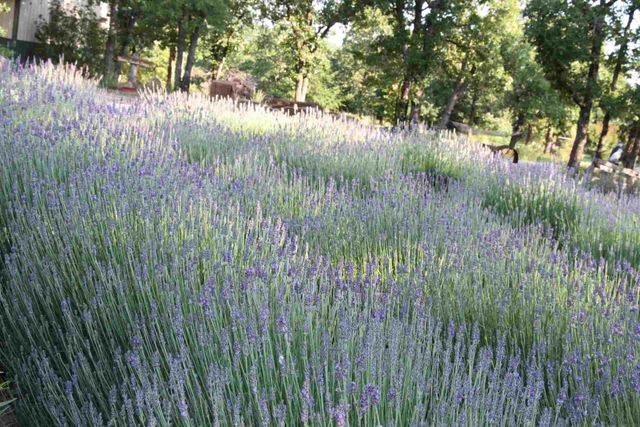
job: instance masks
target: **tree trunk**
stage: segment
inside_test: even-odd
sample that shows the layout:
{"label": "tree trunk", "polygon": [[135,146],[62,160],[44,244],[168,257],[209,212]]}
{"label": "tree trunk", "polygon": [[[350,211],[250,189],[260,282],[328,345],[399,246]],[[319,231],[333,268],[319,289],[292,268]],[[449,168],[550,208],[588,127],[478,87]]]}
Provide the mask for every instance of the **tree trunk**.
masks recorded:
{"label": "tree trunk", "polygon": [[299,102],[301,102],[302,90],[304,78],[303,74],[300,72],[298,75],[296,83],[296,88],[294,97],[294,101]]}
{"label": "tree trunk", "polygon": [[213,57],[213,61],[214,67],[212,67],[212,78],[215,80],[219,80],[222,76],[223,68],[232,43],[231,41],[234,35],[235,31],[233,27],[230,27],[228,31],[226,36],[224,48],[220,51],[214,50],[212,51]]}
{"label": "tree trunk", "polygon": [[471,126],[475,126],[477,123],[476,117],[477,111],[478,94],[478,90],[477,89],[472,91],[472,97],[471,106],[468,119],[468,124]]}
{"label": "tree trunk", "polygon": [[635,122],[632,128],[629,133],[629,137],[627,145],[623,159],[623,163],[624,167],[631,169],[635,169],[635,166],[640,149],[640,122]]}
{"label": "tree trunk", "polygon": [[517,142],[521,139],[522,135],[522,131],[524,127],[525,123],[525,116],[523,112],[519,112],[516,119],[512,125],[512,133],[509,145],[511,148],[515,148]]}
{"label": "tree trunk", "polygon": [[[467,80],[465,78],[465,73],[467,66],[466,60],[461,67],[461,72],[455,83],[454,88],[447,101],[447,104],[439,120],[438,127],[442,129],[446,128],[450,120],[451,116],[460,97],[463,93],[466,88],[467,84]],[[475,74],[475,66],[472,66],[471,74]]]}
{"label": "tree trunk", "polygon": [[306,91],[308,87],[308,77],[306,77],[303,71],[300,71],[297,79],[296,86],[296,90],[294,100],[296,102],[305,102],[306,98]]}
{"label": "tree trunk", "polygon": [[549,124],[546,132],[545,139],[544,154],[546,154],[550,153],[550,150],[553,143],[553,127]]}
{"label": "tree trunk", "polygon": [[180,89],[181,85],[182,66],[186,33],[185,35],[184,22],[184,15],[178,22],[178,32],[176,50],[176,60],[174,74],[174,90]]}
{"label": "tree trunk", "polygon": [[568,164],[569,168],[577,169],[583,157],[585,145],[587,141],[589,124],[594,95],[596,90],[603,42],[604,38],[604,17],[599,15],[594,19],[591,52],[591,61],[588,72],[587,81],[587,86],[580,107],[580,113],[576,128],[576,135],[571,152]]}
{"label": "tree trunk", "polygon": [[223,68],[225,60],[225,58],[222,58],[218,63],[214,70],[213,76],[214,78],[214,80],[219,80],[222,76]]}
{"label": "tree trunk", "polygon": [[[135,25],[135,17],[129,17],[125,26],[121,34],[121,43],[120,48],[118,52],[118,56],[123,56],[127,54],[129,47],[131,43],[131,34],[133,29]],[[122,63],[118,61],[115,64],[114,79],[118,79],[122,72]]]}
{"label": "tree trunk", "polygon": [[[119,77],[122,73],[122,63],[118,61],[116,61],[114,69],[114,79],[118,79]],[[129,41],[128,39],[125,39],[122,44],[120,49],[118,53],[118,56],[122,56],[126,55],[128,49]]]}
{"label": "tree trunk", "polygon": [[117,4],[116,0],[110,0],[109,5],[109,24],[105,48],[105,64],[104,79],[106,83],[110,84],[113,82],[114,78],[115,65],[114,58],[116,39],[117,25]]}
{"label": "tree trunk", "polygon": [[423,98],[423,94],[424,94],[422,89],[418,89],[415,95],[416,95],[415,99],[411,101],[411,108],[410,113],[408,118],[409,120],[409,125],[412,126],[418,125],[420,122],[420,117],[421,105]]}
{"label": "tree trunk", "polygon": [[[419,76],[420,72],[413,57],[413,52],[418,52],[423,40],[423,24],[424,0],[414,0],[413,20],[411,24],[411,33],[407,42],[403,47],[403,54],[404,72],[398,100],[396,107],[396,112],[395,116],[396,122],[405,124],[410,104],[411,90],[415,82],[419,80]],[[404,26],[404,2],[397,2],[396,17],[398,24]]]}
{"label": "tree trunk", "polygon": [[604,143],[605,139],[608,134],[611,117],[610,111],[606,110],[603,120],[601,133],[600,133],[596,150],[595,154],[595,158],[599,159],[603,159]]}
{"label": "tree trunk", "polygon": [[590,102],[580,107],[579,117],[576,128],[576,134],[567,167],[575,169],[578,167],[583,157],[584,151],[588,136],[588,132],[592,103]]}
{"label": "tree trunk", "polygon": [[172,45],[169,49],[169,57],[167,70],[166,85],[166,90],[167,92],[171,92],[172,82],[172,63],[175,59],[175,49]]}
{"label": "tree trunk", "polygon": [[[411,88],[419,81],[426,71],[424,66],[418,67],[410,52],[417,52],[421,55],[421,59],[428,58],[433,48],[431,42],[437,34],[436,22],[437,16],[448,0],[433,0],[425,2],[424,0],[415,0],[413,11],[412,31],[409,40],[403,47],[403,54],[404,72],[395,111],[395,123],[405,123],[410,105]],[[395,12],[397,31],[403,31],[407,26],[405,19],[406,15],[404,7],[405,2],[397,0],[396,3]],[[423,16],[425,9],[429,11],[427,15]],[[424,8],[426,2],[428,7]]]}
{"label": "tree trunk", "polygon": [[408,117],[409,123],[410,126],[414,126],[418,124],[420,120],[420,113],[421,105],[419,100],[414,100],[412,101],[411,102],[411,108],[410,113]]}
{"label": "tree trunk", "polygon": [[412,77],[407,73],[406,73],[400,89],[400,95],[396,106],[396,110],[395,119],[398,124],[406,122],[407,115],[407,111],[409,107],[409,103],[410,95],[412,84]]}
{"label": "tree trunk", "polygon": [[131,62],[127,82],[128,80],[129,86],[136,87],[137,85],[137,75],[138,65],[132,62],[138,61],[139,57],[139,55],[138,54],[134,52],[131,57],[132,63]]}
{"label": "tree trunk", "polygon": [[188,54],[183,77],[181,81],[180,89],[184,92],[188,93],[189,91],[191,80],[191,74],[193,66],[195,62],[195,55],[197,44],[199,37],[199,33],[200,29],[198,25],[192,32],[190,36],[189,47]]}
{"label": "tree trunk", "polygon": [[438,127],[442,129],[446,128],[449,122],[458,100],[460,96],[464,91],[465,87],[465,84],[463,80],[458,80],[455,86],[453,91],[448,98],[446,107],[441,116],[439,121]]}
{"label": "tree trunk", "polygon": [[303,80],[302,95],[302,102],[305,102],[309,89],[309,79],[306,75]]}
{"label": "tree trunk", "polygon": [[532,127],[530,123],[527,127],[525,138],[525,145],[529,145],[531,141],[532,133]]}
{"label": "tree trunk", "polygon": [[[623,33],[623,37],[617,56],[612,78],[609,89],[612,93],[616,88],[623,65],[626,60],[628,44],[628,35],[633,19],[636,10],[634,8],[629,14],[628,20]],[[603,159],[604,142],[609,130],[609,125],[611,118],[611,113],[609,109],[605,109],[605,113],[602,125],[602,129],[600,134],[596,151],[595,157],[599,159]]]}

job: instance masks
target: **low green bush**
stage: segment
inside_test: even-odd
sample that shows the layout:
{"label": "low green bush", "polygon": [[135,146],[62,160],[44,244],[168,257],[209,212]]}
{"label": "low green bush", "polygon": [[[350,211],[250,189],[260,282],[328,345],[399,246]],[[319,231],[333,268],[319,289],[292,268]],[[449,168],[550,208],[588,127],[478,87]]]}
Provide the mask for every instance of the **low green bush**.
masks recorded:
{"label": "low green bush", "polygon": [[403,150],[401,154],[400,161],[401,171],[405,174],[418,174],[422,173],[429,176],[434,188],[439,189],[446,189],[451,180],[461,180],[465,175],[465,168],[461,163],[446,155],[446,153],[435,149],[436,147],[417,145],[411,145]]}
{"label": "low green bush", "polygon": [[15,399],[6,399],[9,391],[9,382],[2,382],[0,385],[0,416],[4,415],[10,410],[11,406]]}
{"label": "low green bush", "polygon": [[540,183],[534,186],[515,183],[507,180],[493,180],[488,186],[482,197],[482,208],[489,209],[500,215],[511,218],[518,225],[541,224],[546,228],[551,230],[556,238],[572,234],[580,225],[581,209],[575,195],[561,193]]}

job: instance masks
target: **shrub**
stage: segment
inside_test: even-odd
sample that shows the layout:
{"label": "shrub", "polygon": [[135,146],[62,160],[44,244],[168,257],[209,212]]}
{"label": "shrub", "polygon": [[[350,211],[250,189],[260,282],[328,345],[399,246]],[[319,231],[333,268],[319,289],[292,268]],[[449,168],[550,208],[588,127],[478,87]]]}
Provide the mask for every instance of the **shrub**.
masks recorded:
{"label": "shrub", "polygon": [[81,7],[76,7],[63,4],[60,0],[52,0],[49,6],[49,20],[40,19],[36,33],[36,39],[40,43],[37,52],[38,56],[58,61],[61,57],[66,63],[74,63],[81,67],[85,67],[90,75],[98,75],[103,67],[103,56],[106,39],[106,31],[102,25],[103,19],[97,16],[90,2]]}
{"label": "shrub", "polygon": [[456,161],[457,159],[451,157],[429,145],[413,145],[408,147],[403,151],[401,161],[401,168],[404,173],[424,173],[435,177],[451,179],[455,180],[460,179],[465,175],[463,167]]}
{"label": "shrub", "polygon": [[491,181],[482,197],[482,207],[491,209],[498,214],[513,219],[516,225],[542,224],[545,228],[550,229],[557,239],[567,237],[575,232],[579,226],[581,218],[581,210],[575,195],[564,193],[548,186],[541,182],[529,185],[518,184],[507,180],[496,179]]}

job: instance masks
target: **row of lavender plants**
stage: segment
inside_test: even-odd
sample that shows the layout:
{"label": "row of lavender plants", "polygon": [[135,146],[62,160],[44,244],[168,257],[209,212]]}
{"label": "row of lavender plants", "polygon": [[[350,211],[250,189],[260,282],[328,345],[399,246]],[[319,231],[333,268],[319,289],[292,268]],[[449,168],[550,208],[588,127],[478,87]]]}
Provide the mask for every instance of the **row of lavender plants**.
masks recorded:
{"label": "row of lavender plants", "polygon": [[[17,415],[22,425],[587,425],[632,425],[640,416],[640,331],[638,275],[627,255],[635,253],[634,240],[619,241],[624,218],[637,218],[639,204],[633,199],[618,200],[588,192],[553,167],[539,166],[517,169],[451,135],[394,134],[316,115],[289,117],[192,96],[150,94],[137,106],[123,106],[101,100],[93,82],[82,79],[73,67],[3,65],[0,71],[0,219],[3,258],[0,294],[1,364],[12,382]],[[586,243],[603,230],[611,230],[609,247],[592,248]],[[580,226],[556,230],[570,219]],[[566,204],[576,208],[567,219]],[[617,212],[602,211],[605,202]]]}
{"label": "row of lavender plants", "polygon": [[[169,113],[174,121],[183,121],[187,141],[184,146],[190,159],[205,163],[237,158],[238,150],[247,149],[254,151],[256,140],[274,161],[285,163],[290,169],[303,171],[306,176],[322,180],[332,177],[347,183],[358,182],[358,191],[369,190],[370,178],[379,178],[390,170],[402,173],[428,173],[439,190],[451,180],[463,180],[478,194],[482,194],[481,206],[507,218],[516,227],[540,224],[553,231],[554,236],[575,251],[585,252],[597,259],[603,258],[613,265],[624,260],[636,268],[640,267],[640,198],[627,195],[618,196],[589,190],[588,177],[574,176],[557,165],[548,163],[512,165],[495,158],[477,144],[450,134],[398,134],[394,135],[364,126],[341,123],[322,116],[315,120],[305,116],[297,120],[280,116],[267,115],[262,111],[243,110],[243,114],[235,114],[229,105],[221,104],[216,108],[203,108],[209,101],[202,98],[185,107],[179,99],[162,98],[156,101],[174,104]],[[225,129],[239,129],[246,135],[260,135],[255,138],[245,137],[246,144],[238,144],[238,131],[228,133],[228,144],[210,144],[207,135],[218,132],[221,123]]]}

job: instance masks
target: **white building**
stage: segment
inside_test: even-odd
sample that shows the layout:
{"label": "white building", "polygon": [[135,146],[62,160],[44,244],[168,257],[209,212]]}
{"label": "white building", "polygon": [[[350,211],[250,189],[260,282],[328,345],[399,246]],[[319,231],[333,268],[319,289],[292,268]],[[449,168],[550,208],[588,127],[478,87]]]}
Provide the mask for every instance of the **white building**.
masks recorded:
{"label": "white building", "polygon": [[[0,2],[9,6],[9,11],[4,13],[0,13],[0,26],[4,31],[6,37],[0,37],[0,44],[8,45],[18,53],[22,55],[28,55],[33,48],[37,41],[35,37],[38,22],[43,19],[48,19],[49,11],[49,6],[52,0],[0,0]],[[85,5],[88,0],[59,0],[63,4],[71,7]],[[108,8],[106,3],[102,3],[95,8],[99,16],[107,17]]]}
{"label": "white building", "polygon": [[4,0],[4,3],[8,5],[10,9],[9,12],[0,14],[0,25],[5,31],[7,37],[13,41],[35,42],[36,24],[41,16],[46,19],[48,15],[49,0]]}

